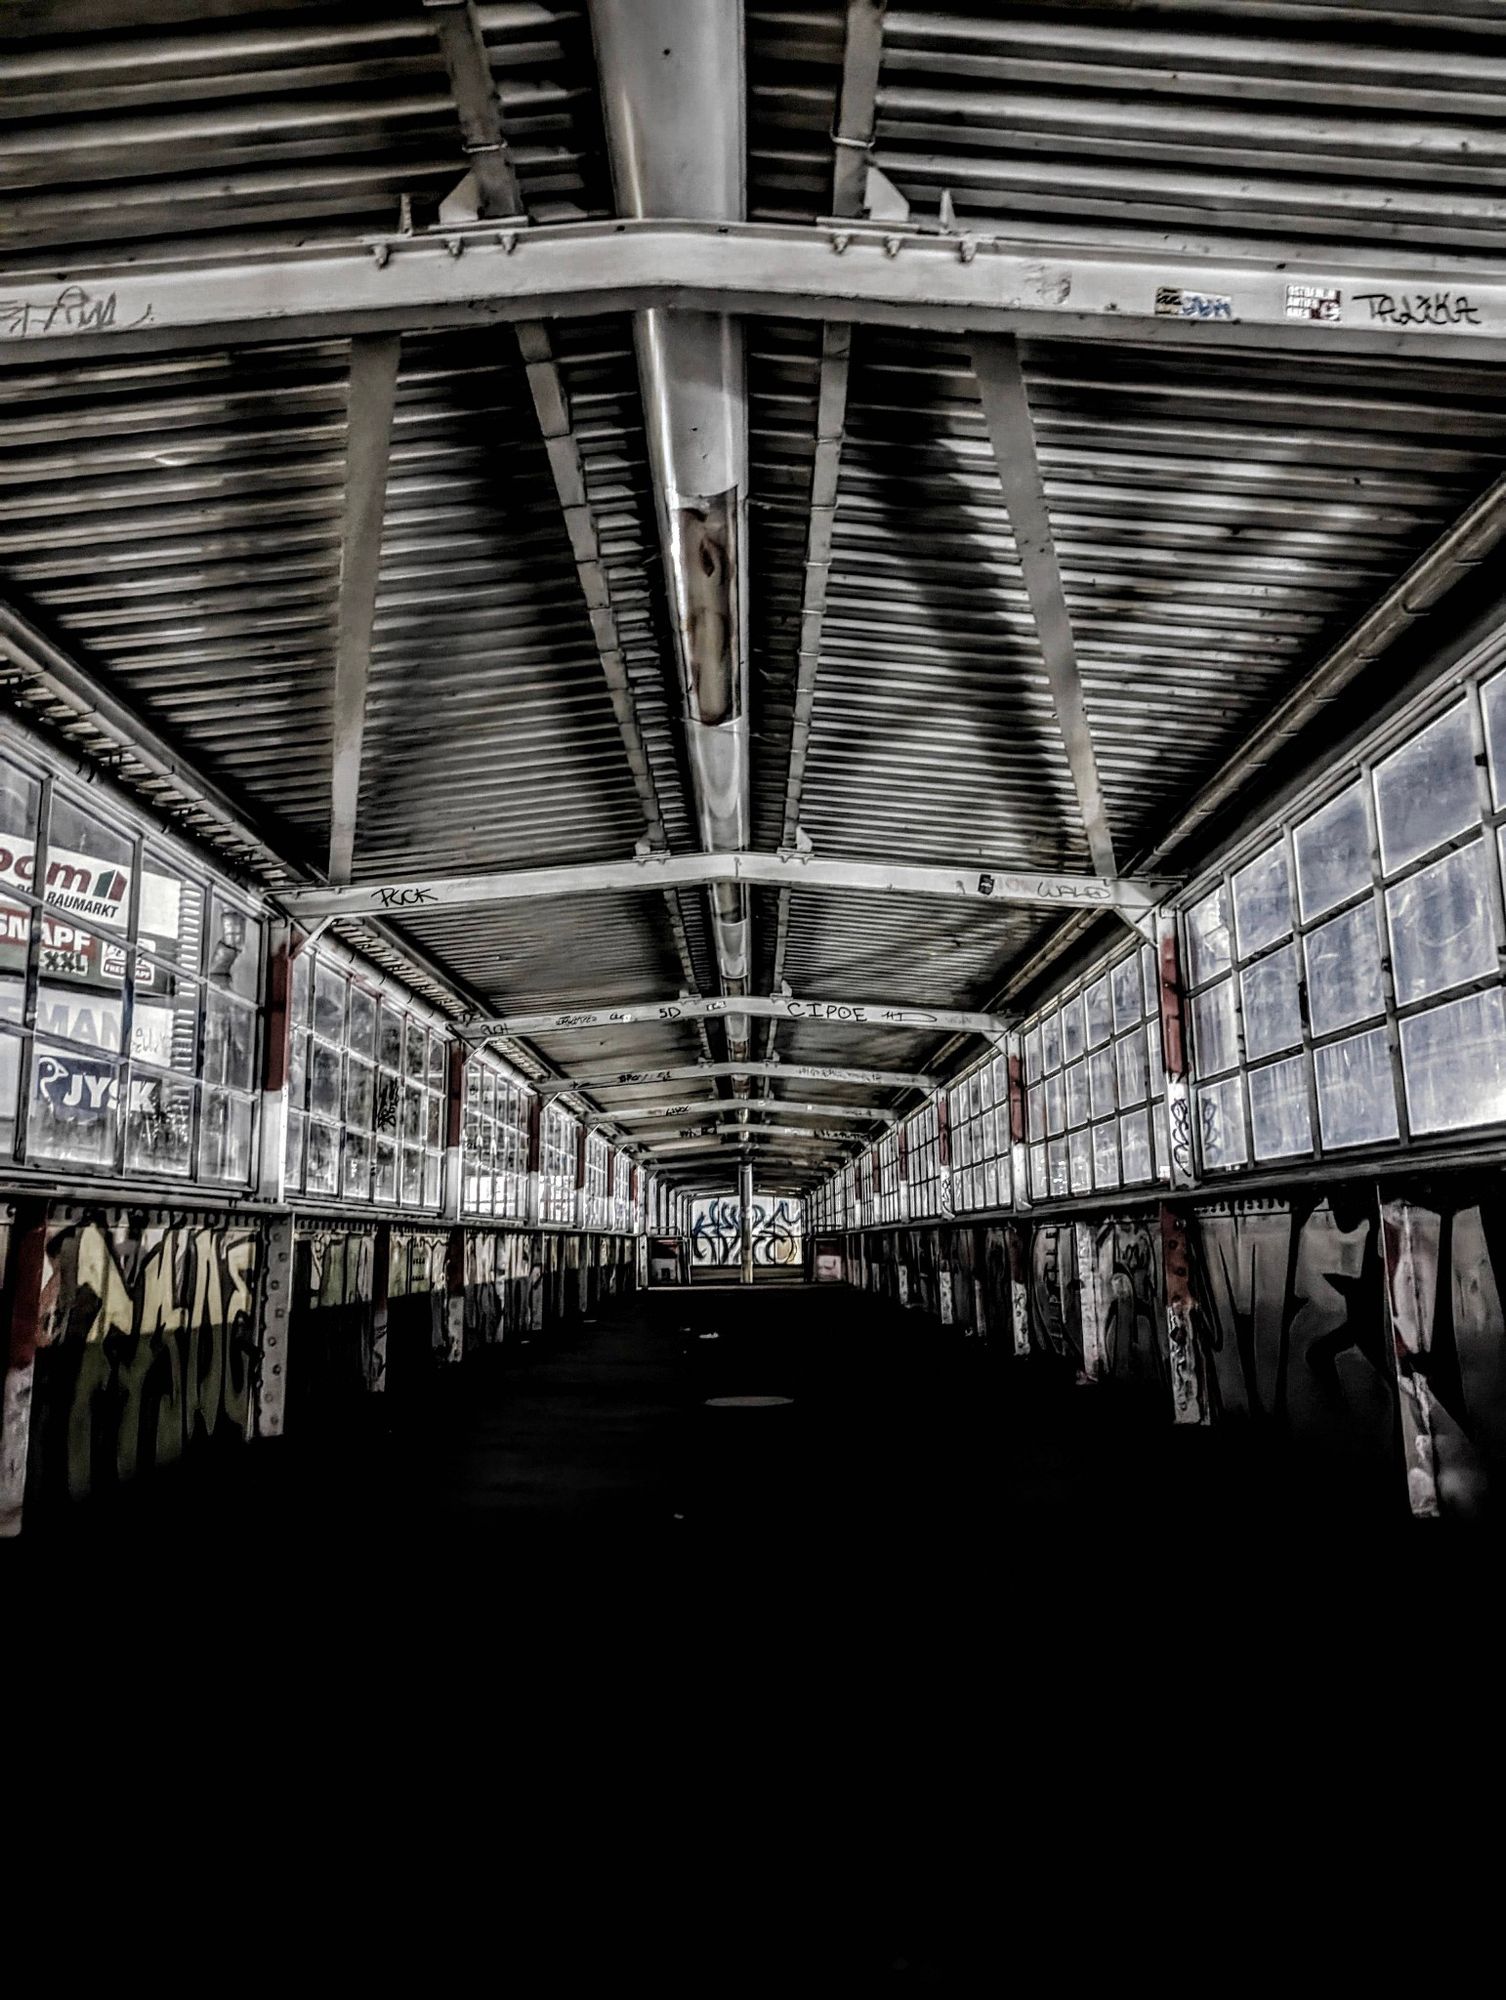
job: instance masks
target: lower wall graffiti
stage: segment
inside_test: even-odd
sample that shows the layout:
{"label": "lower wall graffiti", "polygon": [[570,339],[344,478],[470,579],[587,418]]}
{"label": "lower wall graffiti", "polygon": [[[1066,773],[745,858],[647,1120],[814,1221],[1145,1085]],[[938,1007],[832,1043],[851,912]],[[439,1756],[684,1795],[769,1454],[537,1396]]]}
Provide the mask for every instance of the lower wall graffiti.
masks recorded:
{"label": "lower wall graffiti", "polygon": [[1030,1357],[1083,1383],[1112,1382],[1143,1391],[1175,1421],[1246,1427],[1335,1465],[1361,1496],[1374,1491],[1422,1516],[1476,1516],[1506,1493],[1506,1208],[1498,1174],[1386,1189],[1365,1181],[1289,1199],[1201,1200],[1174,1214],[1170,1209],[1093,1218],[1032,1218],[971,1228],[944,1226],[862,1232],[844,1240],[841,1265],[853,1283],[1016,1357]]}
{"label": "lower wall graffiti", "polygon": [[110,1211],[64,1211],[49,1222],[45,1244],[27,1470],[27,1498],[82,1498],[182,1459],[186,1454],[243,1443],[250,1429],[258,1360],[257,1282],[263,1239],[260,1226],[239,1220]]}

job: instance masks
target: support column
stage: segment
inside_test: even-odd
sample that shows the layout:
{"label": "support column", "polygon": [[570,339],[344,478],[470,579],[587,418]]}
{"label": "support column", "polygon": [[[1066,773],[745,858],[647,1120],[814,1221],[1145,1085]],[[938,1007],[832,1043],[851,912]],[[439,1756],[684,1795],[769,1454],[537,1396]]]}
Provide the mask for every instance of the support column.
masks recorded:
{"label": "support column", "polygon": [[535,1093],[529,1100],[527,1145],[526,1220],[530,1229],[539,1229],[541,1222],[541,1204],[540,1185],[542,1130],[542,1099]]}
{"label": "support column", "polygon": [[1006,1239],[1009,1263],[1009,1282],[1013,1351],[1016,1357],[1028,1357],[1030,1353],[1029,1311],[1023,1231],[1015,1224],[1006,1225]]}
{"label": "support column", "polygon": [[754,1269],[753,1256],[753,1172],[751,1163],[745,1163],[739,1169],[740,1218],[741,1226],[741,1283],[752,1285]]}
{"label": "support column", "polygon": [[447,1085],[445,1139],[442,1190],[442,1216],[454,1222],[461,1217],[464,1162],[463,1153],[464,1072],[467,1053],[466,1045],[457,1038],[450,1041],[447,1050]]}
{"label": "support column", "polygon": [[1174,1423],[1181,1425],[1206,1425],[1210,1420],[1204,1365],[1197,1334],[1187,1223],[1184,1213],[1168,1204],[1161,1205],[1160,1221]]}
{"label": "support column", "polygon": [[21,1532],[28,1454],[36,1350],[39,1343],[42,1286],[47,1226],[47,1202],[31,1196],[15,1201],[0,1304],[8,1330],[0,1421],[0,1538],[13,1538]]}
{"label": "support column", "polygon": [[387,1346],[390,1312],[391,1224],[383,1220],[376,1225],[373,1246],[372,1302],[372,1338],[369,1388],[374,1393],[384,1392],[386,1384]]}
{"label": "support column", "polygon": [[1007,1065],[1012,1205],[1017,1209],[1028,1209],[1030,1202],[1026,1103],[1023,1072],[1023,1048],[1021,1035],[1016,1030],[1007,1037]]}
{"label": "support column", "polygon": [[1084,1380],[1095,1383],[1102,1375],[1104,1356],[1103,1323],[1097,1256],[1096,1231],[1091,1223],[1079,1222],[1074,1225],[1074,1242],[1077,1270],[1080,1331],[1084,1358]]}
{"label": "support column", "polygon": [[1193,1186],[1195,1175],[1191,1097],[1187,1071],[1183,1017],[1183,991],[1175,913],[1163,908],[1156,917],[1163,1066],[1166,1074],[1171,1177],[1172,1187],[1181,1189]]}
{"label": "support column", "polygon": [[575,1187],[573,1207],[573,1224],[576,1230],[584,1232],[588,1223],[587,1168],[590,1133],[587,1126],[583,1120],[578,1129],[575,1168]]}
{"label": "support column", "polygon": [[259,1438],[280,1436],[284,1430],[290,1324],[294,1266],[294,1224],[291,1212],[271,1218],[266,1225],[264,1258],[259,1278],[258,1346],[254,1395],[254,1435]]}
{"label": "support column", "polygon": [[290,1000],[294,937],[293,927],[283,920],[271,926],[259,1142],[258,1198],[278,1204],[285,1199],[285,1164],[287,1117],[287,1090],[290,1050]]}

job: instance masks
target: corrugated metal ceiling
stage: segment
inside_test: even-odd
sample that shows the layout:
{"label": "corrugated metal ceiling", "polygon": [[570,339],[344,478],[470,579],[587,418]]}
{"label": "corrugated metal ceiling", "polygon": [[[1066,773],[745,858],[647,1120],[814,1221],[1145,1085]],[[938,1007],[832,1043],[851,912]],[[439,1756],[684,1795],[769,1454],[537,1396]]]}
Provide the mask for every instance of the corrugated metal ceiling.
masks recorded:
{"label": "corrugated metal ceiling", "polygon": [[[1327,248],[1351,258],[1503,262],[1506,237],[1506,16],[1498,5],[1210,4],[888,9],[873,160],[929,224],[948,194],[962,225],[1044,245]],[[1486,367],[1025,340],[1020,351],[1103,788],[1121,863],[1131,859],[1339,634],[1506,465],[1506,394]],[[31,360],[0,372],[0,581],[6,594],[279,833],[289,861],[319,865],[329,830],[331,706],[342,526],[348,344],[309,342],[65,364]],[[0,27],[0,269],[66,271],[99,260],[190,258],[228,240],[261,248],[425,226],[465,169],[444,63],[417,5],[168,4],[168,0],[15,0]],[[404,340],[384,529],[356,876],[628,855],[645,823],[514,333],[493,328]],[[965,345],[939,335],[856,329],[801,819],[818,853],[1085,869],[1084,829]],[[631,323],[615,314],[548,329],[636,716],[670,846],[694,841]],[[822,355],[819,327],[766,318],[749,325],[753,841],[773,849],[784,836]],[[702,896],[603,899],[424,916],[411,936],[488,1004],[513,1011],[662,996],[715,982]],[[798,895],[790,902],[783,975],[798,994],[979,1006],[1051,927],[1048,919],[890,897]],[[535,222],[614,214],[586,7],[509,3],[478,8],[523,197]],[[845,8],[747,6],[748,213],[802,222],[829,214]],[[947,1046],[944,1036],[846,1033],[805,1022],[778,1030],[785,1058],[917,1069]],[[552,1062],[692,1063],[718,1040],[680,1027],[545,1040]],[[94,724],[14,677],[11,690],[87,751],[119,761]],[[755,966],[772,980],[779,898],[755,897]],[[172,787],[125,762],[119,775],[172,811]]]}

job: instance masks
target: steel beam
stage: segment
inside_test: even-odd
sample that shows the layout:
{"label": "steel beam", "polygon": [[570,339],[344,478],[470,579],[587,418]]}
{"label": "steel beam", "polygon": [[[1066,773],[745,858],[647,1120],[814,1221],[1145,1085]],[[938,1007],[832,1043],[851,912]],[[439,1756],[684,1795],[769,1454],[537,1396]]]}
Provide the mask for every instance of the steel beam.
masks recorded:
{"label": "steel beam", "polygon": [[1113,876],[1117,870],[1052,527],[1025,382],[1012,337],[974,343],[972,355],[987,430],[1032,613],[1046,675],[1076,794],[1092,865],[1099,874]]}
{"label": "steel beam", "polygon": [[[725,1076],[741,1076],[872,1087],[898,1090],[935,1088],[937,1079],[927,1074],[845,1066],[750,1061],[746,1062],[705,1062],[641,1070],[621,1070],[608,1067],[574,1072],[572,1076],[541,1086],[544,1095],[557,1095],[579,1089],[651,1087],[666,1082],[686,1082]],[[615,1110],[609,1114],[614,1119],[622,1115]]]}
{"label": "steel beam", "polygon": [[[884,1002],[858,1002],[776,996],[683,996],[671,999],[508,1017],[482,1018],[463,1023],[463,1033],[475,1042],[520,1035],[600,1029],[639,1024],[676,1024],[724,1016],[734,1010],[753,1016],[847,1028],[914,1029],[918,1031],[956,1031],[987,1035],[1006,1033],[1012,1024],[1000,1015],[963,1010],[909,1006]],[[746,1069],[747,1064],[733,1063],[733,1073]]]}
{"label": "steel beam", "polygon": [[[897,1114],[891,1110],[870,1105],[856,1106],[818,1101],[763,1098],[753,1100],[737,1108],[754,1113],[856,1121],[868,1124],[893,1124]],[[608,1116],[617,1125],[694,1117],[726,1111],[729,1100],[719,1097],[707,1097],[665,1105],[659,1104],[612,1110]]]}
{"label": "steel beam", "polygon": [[[729,1119],[721,1121],[693,1121],[666,1128],[664,1133],[655,1132],[635,1135],[635,1144],[652,1150],[664,1143],[673,1144],[680,1138],[736,1137],[740,1140],[764,1140],[772,1138],[805,1142],[818,1142],[824,1146],[849,1146],[861,1148],[872,1142],[862,1135],[834,1128],[814,1128],[784,1125],[750,1125]],[[748,1108],[726,1100],[722,1107],[725,1112],[741,1112]]]}
{"label": "steel beam", "polygon": [[[1412,264],[1357,268],[1304,256],[1199,258],[1178,249],[1060,251],[983,236],[938,234],[916,225],[620,220],[511,228],[492,222],[151,267],[105,264],[69,277],[6,278],[0,285],[0,360],[231,344],[606,313],[655,307],[931,328],[961,336],[989,333],[1282,350],[1468,357],[1473,365],[1506,359],[1506,276]],[[1326,318],[1310,310],[1314,297],[1334,301]]]}
{"label": "steel beam", "polygon": [[876,99],[881,63],[883,22],[887,0],[847,0],[843,68],[833,140],[834,152],[832,215],[857,217],[865,212],[867,173],[874,136]]}
{"label": "steel beam", "polygon": [[328,873],[335,883],[350,881],[357,824],[371,648],[379,578],[387,481],[400,351],[397,336],[359,336],[351,342],[347,416],[347,438],[334,691],[330,841]]}
{"label": "steel beam", "polygon": [[632,859],[442,877],[414,878],[289,891],[281,900],[300,920],[322,916],[397,916],[438,908],[472,907],[634,890],[651,891],[716,883],[740,883],[802,891],[877,892],[1058,909],[1088,908],[1121,913],[1134,922],[1154,906],[1163,891],[1161,885],[1137,880],[986,868],[972,862],[954,868],[781,853],[740,852],[690,855],[647,854]]}
{"label": "steel beam", "polygon": [[476,184],[478,217],[486,218],[523,217],[524,209],[503,126],[500,106],[479,20],[471,0],[423,0],[440,44],[458,114],[464,152]]}

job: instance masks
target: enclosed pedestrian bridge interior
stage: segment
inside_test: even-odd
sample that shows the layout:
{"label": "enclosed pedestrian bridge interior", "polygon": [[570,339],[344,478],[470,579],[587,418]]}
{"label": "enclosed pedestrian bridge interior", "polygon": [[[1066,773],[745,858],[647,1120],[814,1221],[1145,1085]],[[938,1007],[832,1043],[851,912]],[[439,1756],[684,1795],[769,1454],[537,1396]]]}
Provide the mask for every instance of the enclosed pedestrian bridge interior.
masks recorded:
{"label": "enclosed pedestrian bridge interior", "polygon": [[[1158,1506],[1240,1507],[1254,1483],[1407,1538],[1489,1520],[1506,1478],[1506,903],[1506,10],[1488,0],[1273,0],[1007,6],[717,0],[14,0],[0,12],[0,1159],[6,1361],[0,1517],[23,1551],[194,1504],[257,1523],[335,1483],[421,1462],[438,1411],[454,1444],[430,1497],[521,1537],[540,1510],[654,1536],[794,1504],[788,1426],[805,1421],[799,1507],[820,1517],[836,1383],[880,1366],[890,1411],[928,1409],[929,1467],[981,1480],[1029,1418],[1068,1469],[1014,1496],[1040,1513],[1152,1477]],[[596,1464],[579,1409],[624,1398],[617,1435],[673,1418],[675,1451]]]}

